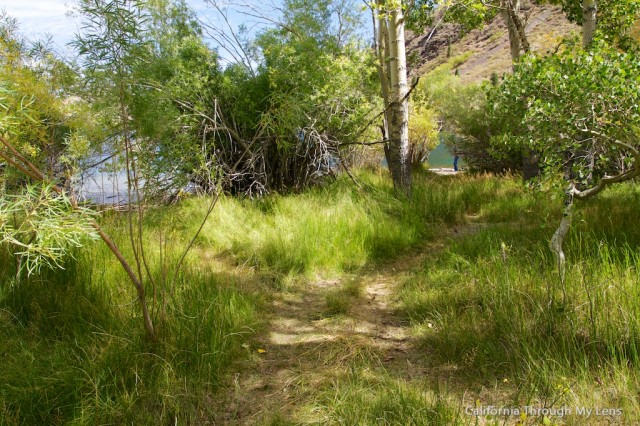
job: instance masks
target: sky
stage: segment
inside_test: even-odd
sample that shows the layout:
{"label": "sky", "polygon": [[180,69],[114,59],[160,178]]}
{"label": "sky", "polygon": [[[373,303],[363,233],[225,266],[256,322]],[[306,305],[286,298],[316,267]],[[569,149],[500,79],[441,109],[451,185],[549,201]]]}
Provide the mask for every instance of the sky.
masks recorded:
{"label": "sky", "polygon": [[[4,10],[11,16],[18,19],[21,33],[31,40],[41,39],[46,35],[52,36],[55,51],[63,57],[68,57],[73,52],[67,45],[78,31],[81,20],[77,17],[69,16],[75,4],[76,0],[0,0],[0,10]],[[207,20],[216,21],[216,15],[211,7],[207,5],[205,0],[186,0],[190,7],[195,10],[199,17]],[[232,24],[235,28],[246,19],[253,19],[236,15],[231,17]],[[267,1],[255,2],[264,5]]]}
{"label": "sky", "polygon": [[[0,11],[4,11],[19,22],[19,31],[29,40],[41,40],[48,36],[52,37],[52,47],[58,56],[69,61],[73,61],[76,55],[68,43],[72,41],[79,30],[81,23],[81,17],[75,16],[72,12],[78,0],[0,0]],[[272,23],[272,19],[277,19],[282,0],[208,0],[218,2],[218,4],[244,4],[244,13],[233,12],[233,6],[228,13],[229,23],[236,31],[239,25],[244,24],[251,31],[256,31]],[[227,34],[226,25],[214,8],[204,0],[186,0],[187,4],[194,10],[199,18],[205,25],[205,42],[218,51],[219,57],[223,65],[234,62],[239,57],[222,48],[210,37],[206,37],[208,23],[212,28],[221,29]],[[267,19],[259,19],[256,15],[267,16]]]}
{"label": "sky", "polygon": [[29,38],[41,38],[46,33],[50,33],[58,44],[63,45],[71,39],[77,27],[73,20],[65,16],[69,8],[65,5],[69,0],[0,0],[0,8],[19,21],[21,32]]}

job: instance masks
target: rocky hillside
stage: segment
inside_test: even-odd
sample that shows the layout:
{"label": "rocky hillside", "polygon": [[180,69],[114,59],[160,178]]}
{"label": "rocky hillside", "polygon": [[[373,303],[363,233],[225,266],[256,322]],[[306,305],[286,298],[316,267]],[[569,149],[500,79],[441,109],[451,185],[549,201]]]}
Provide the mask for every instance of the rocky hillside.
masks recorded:
{"label": "rocky hillside", "polygon": [[[446,23],[428,29],[422,34],[407,33],[407,47],[410,60],[410,71],[412,75],[423,75],[447,60],[448,55],[455,58],[456,70],[464,82],[477,82],[488,78],[495,72],[500,75],[510,70],[511,66],[507,28],[501,17],[497,16],[494,20],[480,29],[472,31],[464,35],[457,25]],[[555,49],[562,37],[579,32],[579,28],[567,21],[563,13],[558,7],[532,5],[521,12],[526,21],[526,31],[533,51],[547,51]]]}

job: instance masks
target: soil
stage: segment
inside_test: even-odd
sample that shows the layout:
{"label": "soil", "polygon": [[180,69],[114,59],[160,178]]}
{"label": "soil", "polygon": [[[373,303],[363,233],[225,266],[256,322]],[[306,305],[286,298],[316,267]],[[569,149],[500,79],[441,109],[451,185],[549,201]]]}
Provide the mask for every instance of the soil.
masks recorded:
{"label": "soil", "polygon": [[[470,52],[470,56],[454,70],[464,83],[476,83],[489,79],[494,73],[500,76],[510,71],[512,67],[507,29],[502,19],[499,15],[483,27],[464,34],[458,25],[436,21],[440,25],[430,28],[426,28],[423,34],[407,33],[407,57],[413,59],[410,70],[412,75],[423,75],[448,60],[448,52],[452,58]],[[522,10],[521,15],[526,25],[526,31],[533,52],[543,53],[557,49],[562,38],[579,32],[579,27],[569,22],[559,7],[546,4],[540,5],[533,4]]]}
{"label": "soil", "polygon": [[[224,419],[217,419],[223,424],[245,425],[266,423],[275,414],[288,419],[296,418],[296,411],[313,397],[313,391],[328,380],[343,374],[348,364],[360,357],[364,359],[376,359],[387,372],[408,380],[425,374],[424,353],[416,347],[409,325],[397,312],[396,290],[406,274],[423,264],[425,257],[434,250],[440,250],[443,245],[433,244],[410,253],[391,263],[367,270],[360,274],[338,280],[319,279],[303,284],[298,283],[288,290],[276,293],[271,303],[268,331],[258,338],[248,349],[255,355],[252,367],[242,366],[234,378],[228,397]],[[348,280],[356,281],[362,292],[350,306],[346,315],[327,315],[327,295],[346,285]]]}

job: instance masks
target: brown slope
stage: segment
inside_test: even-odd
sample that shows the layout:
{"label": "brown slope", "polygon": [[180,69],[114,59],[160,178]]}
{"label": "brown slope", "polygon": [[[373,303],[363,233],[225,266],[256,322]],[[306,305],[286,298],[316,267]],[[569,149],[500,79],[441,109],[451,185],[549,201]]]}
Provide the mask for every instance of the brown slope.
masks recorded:
{"label": "brown slope", "polygon": [[[511,63],[507,30],[502,17],[498,16],[481,29],[474,30],[465,35],[461,33],[459,26],[449,23],[441,24],[435,29],[429,28],[422,34],[418,35],[411,33],[407,33],[407,48],[409,57],[413,59],[411,75],[423,75],[447,60],[448,45],[451,40],[451,56],[466,58],[456,69],[463,82],[479,82],[489,78],[494,72],[500,75],[511,70]],[[526,20],[526,30],[533,52],[544,52],[555,49],[563,37],[579,32],[579,27],[567,21],[560,8],[547,5],[532,5],[521,13]]]}

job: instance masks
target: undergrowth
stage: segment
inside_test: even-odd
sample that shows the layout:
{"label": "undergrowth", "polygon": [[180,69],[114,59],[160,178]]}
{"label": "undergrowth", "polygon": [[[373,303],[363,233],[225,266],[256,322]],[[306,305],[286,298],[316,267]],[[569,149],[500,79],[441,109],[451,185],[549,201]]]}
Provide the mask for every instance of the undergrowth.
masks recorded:
{"label": "undergrowth", "polygon": [[[173,295],[167,303],[163,322],[157,309],[154,314],[161,336],[158,342],[150,342],[144,332],[133,290],[117,263],[102,246],[96,243],[75,254],[75,258],[67,261],[64,269],[48,270],[16,282],[11,268],[3,268],[0,289],[0,352],[2,360],[0,371],[0,425],[111,424],[198,424],[217,415],[216,406],[210,403],[223,382],[233,360],[247,355],[242,345],[258,323],[259,297],[253,293],[235,288],[240,279],[231,275],[188,268],[182,272]],[[5,252],[2,256],[2,264],[8,266],[14,262]]]}
{"label": "undergrowth", "polygon": [[[605,421],[629,423],[640,417],[638,370],[640,326],[640,288],[638,281],[640,231],[636,223],[640,192],[632,183],[615,188],[582,205],[566,247],[570,266],[565,283],[560,282],[547,243],[560,217],[561,200],[535,194],[511,178],[417,175],[412,199],[398,198],[384,176],[366,171],[356,174],[361,189],[346,179],[299,194],[252,200],[223,197],[206,225],[175,284],[165,278],[196,228],[209,200],[192,198],[177,206],[149,209],[145,225],[150,271],[157,283],[170,286],[147,292],[161,338],[155,344],[146,340],[133,290],[119,266],[100,243],[90,243],[66,262],[64,270],[47,270],[16,282],[13,259],[4,246],[0,252],[0,424],[198,424],[220,417],[219,390],[227,384],[233,362],[254,356],[244,341],[263,326],[262,305],[274,288],[272,277],[302,285],[312,276],[352,276],[368,264],[381,264],[435,238],[447,239],[444,249],[428,253],[424,265],[402,283],[399,296],[401,313],[411,321],[420,350],[429,355],[425,371],[446,371],[451,383],[442,387],[430,380],[412,381],[385,374],[376,358],[363,349],[357,363],[315,391],[308,410],[325,424],[474,424],[464,408],[474,403],[502,405],[621,407],[623,417],[551,418],[553,422],[571,424]],[[326,295],[327,315],[348,315],[353,305],[364,300],[358,281]],[[100,219],[128,257],[126,221],[116,212]],[[214,268],[215,260],[227,257],[251,269]],[[276,419],[273,424],[286,424],[288,419]]]}
{"label": "undergrowth", "polygon": [[[467,382],[471,390],[498,383],[508,390],[500,399],[482,401],[485,405],[558,407],[567,406],[573,408],[573,417],[556,416],[546,420],[571,424],[635,421],[640,415],[640,408],[636,396],[640,390],[637,374],[640,344],[640,287],[638,271],[640,232],[635,221],[640,192],[636,186],[630,184],[605,192],[602,197],[582,204],[574,227],[566,243],[567,256],[571,265],[564,283],[560,280],[548,243],[560,217],[559,202],[546,202],[521,190],[510,190],[507,196],[488,202],[479,212],[477,231],[452,238],[443,251],[429,258],[422,268],[403,284],[401,295],[403,312],[412,320],[422,348],[432,354],[436,363],[454,365],[458,372],[458,379]],[[587,418],[576,415],[575,407],[622,409],[622,415]]]}
{"label": "undergrowth", "polygon": [[[296,277],[299,273],[337,275],[360,268],[370,261],[394,256],[436,234],[441,223],[454,223],[464,220],[462,210],[478,202],[474,194],[490,191],[494,184],[488,179],[459,188],[426,175],[419,178],[413,200],[398,198],[382,176],[365,172],[358,177],[362,190],[345,180],[301,194],[245,201],[223,196],[175,282],[171,273],[210,200],[199,198],[185,201],[182,205],[147,209],[144,226],[148,269],[155,285],[147,284],[147,298],[161,339],[153,344],[146,339],[132,286],[104,244],[89,241],[59,270],[44,270],[38,274],[15,280],[14,258],[2,246],[0,278],[0,351],[4,360],[0,375],[0,417],[3,424],[133,424],[195,423],[216,417],[218,405],[212,403],[233,360],[249,357],[244,340],[261,326],[261,294],[275,290],[263,279],[218,270],[207,263],[230,254],[239,262],[258,267],[260,276]],[[133,258],[126,230],[128,225],[124,214],[113,212],[102,215],[102,226],[112,235],[127,258]],[[346,312],[360,290],[354,287],[343,294],[336,294],[330,315]]]}
{"label": "undergrowth", "polygon": [[[465,213],[478,210],[484,199],[494,193],[499,184],[496,180],[487,178],[448,180],[424,172],[416,180],[412,199],[399,198],[384,176],[363,172],[356,177],[363,187],[359,188],[346,178],[324,188],[317,188],[301,194],[282,196],[276,195],[257,200],[241,200],[229,197],[223,198],[201,235],[200,243],[220,252],[232,255],[240,263],[246,263],[277,274],[334,275],[357,270],[366,264],[395,256],[434,237],[443,225],[465,222]],[[197,225],[189,221],[189,217],[198,217],[205,207],[201,199],[186,201],[180,213],[186,233]]]}

